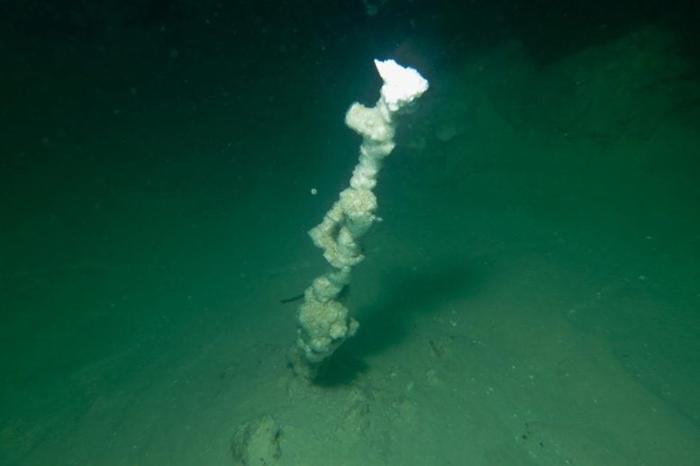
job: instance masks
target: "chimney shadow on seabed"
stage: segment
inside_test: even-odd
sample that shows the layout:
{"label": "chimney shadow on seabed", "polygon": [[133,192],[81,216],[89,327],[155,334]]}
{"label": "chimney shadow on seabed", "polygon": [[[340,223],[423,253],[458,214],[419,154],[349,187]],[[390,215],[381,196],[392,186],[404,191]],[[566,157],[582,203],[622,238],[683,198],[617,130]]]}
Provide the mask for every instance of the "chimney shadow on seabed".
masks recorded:
{"label": "chimney shadow on seabed", "polygon": [[385,291],[381,294],[382,299],[363,309],[359,313],[360,328],[357,335],[347,341],[329,358],[317,368],[313,383],[322,387],[335,387],[351,385],[372,369],[366,361],[368,356],[377,354],[410,338],[414,315],[429,313],[445,300],[476,295],[484,281],[487,272],[479,269],[474,265],[485,262],[480,260],[474,260],[468,264],[460,262],[436,271],[390,270],[386,272],[386,279],[382,279]]}

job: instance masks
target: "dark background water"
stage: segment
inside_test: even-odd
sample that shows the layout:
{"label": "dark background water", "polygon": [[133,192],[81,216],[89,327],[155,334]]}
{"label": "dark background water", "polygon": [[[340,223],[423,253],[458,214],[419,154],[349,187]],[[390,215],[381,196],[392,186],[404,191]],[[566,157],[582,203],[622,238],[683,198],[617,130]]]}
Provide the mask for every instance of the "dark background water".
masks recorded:
{"label": "dark background water", "polygon": [[[347,71],[362,63],[366,56],[391,56],[425,69],[424,73],[456,66],[468,54],[512,40],[519,41],[536,64],[550,63],[586,47],[610,41],[646,23],[672,28],[686,57],[695,62],[700,55],[697,27],[700,9],[695,1],[666,2],[654,0],[607,2],[577,1],[390,1],[380,7],[376,16],[368,15],[362,1],[323,1],[301,2],[269,1],[218,2],[214,1],[113,1],[5,2],[0,3],[1,45],[4,54],[2,123],[9,135],[2,140],[6,152],[39,145],[43,142],[78,138],[92,126],[130,117],[147,107],[165,105],[187,111],[206,103],[223,106],[233,101],[244,88],[247,95],[261,91],[284,104],[299,105],[310,100],[307,93],[321,92],[340,83],[347,90]],[[285,86],[285,71],[304,73],[308,85]],[[275,115],[262,115],[272,125]],[[363,94],[370,96],[373,88],[368,86]]]}

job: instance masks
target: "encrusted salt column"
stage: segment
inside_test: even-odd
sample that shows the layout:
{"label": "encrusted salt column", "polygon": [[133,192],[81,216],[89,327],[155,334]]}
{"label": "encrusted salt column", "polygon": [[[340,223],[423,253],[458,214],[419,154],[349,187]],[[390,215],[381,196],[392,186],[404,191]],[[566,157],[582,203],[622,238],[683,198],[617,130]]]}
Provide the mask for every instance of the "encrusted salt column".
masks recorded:
{"label": "encrusted salt column", "polygon": [[298,330],[297,347],[302,363],[311,369],[328,357],[349,337],[355,334],[360,324],[350,316],[347,308],[337,300],[340,293],[350,282],[352,268],[364,259],[359,242],[376,220],[377,199],[373,192],[383,160],[394,150],[395,117],[428,89],[428,82],[413,68],[403,67],[392,60],[381,61],[375,60],[375,64],[384,83],[381,89],[381,96],[374,107],[368,108],[359,103],[352,104],[345,117],[346,124],[363,137],[359,159],[350,181],[350,186],[341,192],[338,200],[325,215],[322,222],[309,232],[314,244],[321,249],[332,270],[316,278],[305,292],[304,301],[298,312]]}

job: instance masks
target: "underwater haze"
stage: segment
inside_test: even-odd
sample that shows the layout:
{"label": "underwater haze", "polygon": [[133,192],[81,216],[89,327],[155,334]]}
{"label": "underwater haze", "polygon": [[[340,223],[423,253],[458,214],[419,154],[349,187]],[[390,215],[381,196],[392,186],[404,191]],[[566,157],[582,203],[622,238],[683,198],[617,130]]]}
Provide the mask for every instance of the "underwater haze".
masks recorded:
{"label": "underwater haze", "polygon": [[[545,0],[328,0],[322,1],[122,0],[0,1],[0,414],[0,464],[10,466],[695,466],[700,464],[700,43],[698,2]],[[372,60],[393,59],[422,73],[431,87],[396,124],[395,149],[384,162],[375,191],[380,219],[361,240],[363,259],[340,297],[360,329],[309,375],[300,372],[295,357],[299,310],[307,286],[331,268],[306,233],[321,221],[349,182],[363,140],[344,124],[351,103],[376,104],[382,83]]]}

